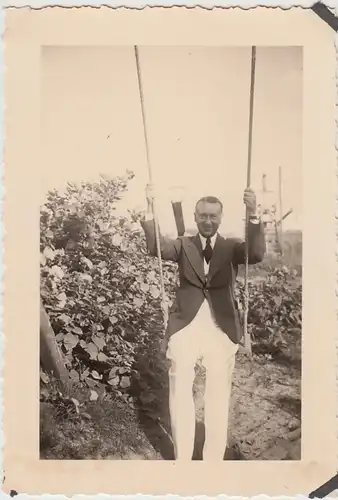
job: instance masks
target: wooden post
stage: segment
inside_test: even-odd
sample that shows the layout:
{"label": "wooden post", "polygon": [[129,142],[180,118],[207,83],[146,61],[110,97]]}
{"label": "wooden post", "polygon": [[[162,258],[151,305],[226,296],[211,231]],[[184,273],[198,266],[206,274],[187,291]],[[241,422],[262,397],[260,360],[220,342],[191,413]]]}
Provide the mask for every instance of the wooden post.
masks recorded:
{"label": "wooden post", "polygon": [[182,204],[183,194],[183,188],[180,186],[173,186],[171,189],[172,196],[171,197],[171,201],[175,222],[178,236],[184,236],[185,232],[185,226],[183,212]]}
{"label": "wooden post", "polygon": [[70,380],[68,371],[66,367],[60,350],[57,343],[53,329],[49,321],[48,315],[43,306],[41,298],[40,299],[40,361],[45,371],[60,381],[64,389],[68,391],[70,388]]}
{"label": "wooden post", "polygon": [[184,236],[185,232],[185,227],[183,215],[182,204],[180,201],[172,201],[172,205],[175,221],[178,236]]}

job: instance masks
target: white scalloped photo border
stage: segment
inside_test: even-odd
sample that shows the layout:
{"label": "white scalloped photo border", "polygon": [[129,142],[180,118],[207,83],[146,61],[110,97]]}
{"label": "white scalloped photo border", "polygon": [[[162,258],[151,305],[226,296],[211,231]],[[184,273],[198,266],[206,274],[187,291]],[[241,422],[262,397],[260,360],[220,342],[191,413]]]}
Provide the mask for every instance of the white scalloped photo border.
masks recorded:
{"label": "white scalloped photo border", "polygon": [[[3,54],[4,40],[4,20],[6,8],[16,8],[29,7],[33,9],[40,9],[56,7],[73,8],[87,6],[99,8],[104,6],[114,9],[143,9],[147,7],[161,7],[165,8],[178,7],[190,9],[197,7],[209,10],[216,8],[221,8],[225,9],[237,7],[246,10],[258,7],[277,8],[287,10],[293,7],[298,7],[309,9],[316,3],[320,3],[326,6],[338,18],[338,0],[329,2],[297,1],[293,2],[271,1],[264,1],[256,2],[243,0],[238,2],[216,1],[212,3],[208,1],[192,2],[180,0],[173,2],[159,2],[155,0],[149,0],[148,2],[126,1],[122,3],[117,0],[111,0],[107,2],[92,1],[86,2],[79,0],[51,0],[47,2],[43,0],[32,0],[28,2],[24,0],[0,0],[0,30],[2,43],[0,49],[0,86],[2,98],[0,102],[0,111],[1,115],[0,126],[0,136],[2,140],[2,147],[0,151],[0,176],[3,181],[4,175],[4,131],[3,120],[5,108],[3,89],[3,75],[5,70]],[[336,133],[335,146],[337,154],[336,175],[336,208],[334,215],[335,221],[336,247],[335,251],[336,259],[336,321],[338,328],[338,196],[338,32],[335,36],[336,62],[336,86],[337,90],[336,99]],[[215,497],[200,496],[190,497],[181,497],[177,495],[153,496],[140,494],[136,495],[112,495],[100,494],[94,495],[73,495],[74,499],[82,500],[86,499],[105,500],[109,499],[120,500],[155,500],[159,499],[174,500],[184,498],[198,500],[204,500]],[[3,213],[5,189],[3,183],[0,186],[0,211],[2,218],[0,226],[0,238],[1,242],[0,251],[0,294],[3,302],[4,290],[3,278],[5,270],[4,265],[4,249],[3,244],[5,232],[3,221]],[[4,362],[3,354],[5,341],[3,327],[3,304],[1,301],[0,306],[0,369],[3,370]],[[1,450],[0,455],[0,469],[3,478],[2,449],[5,443],[5,437],[1,424],[0,437]],[[336,351],[337,410],[336,415],[338,422],[338,336],[337,334]],[[51,499],[67,499],[65,495],[51,495],[46,494],[38,496],[46,500]],[[294,497],[279,496],[274,498],[285,499],[289,498],[304,499],[309,498],[298,494]],[[17,500],[28,498],[39,498],[36,496],[24,494],[18,494]],[[247,497],[229,497],[225,495],[217,495],[218,499],[238,499]],[[271,498],[263,494],[251,498],[258,500],[265,500]],[[3,401],[3,380],[0,375],[0,396]],[[3,406],[0,404],[0,421],[3,422]],[[338,490],[330,494],[330,497],[338,497]],[[338,431],[337,433],[337,472],[338,470]],[[1,491],[1,498],[12,498]]]}

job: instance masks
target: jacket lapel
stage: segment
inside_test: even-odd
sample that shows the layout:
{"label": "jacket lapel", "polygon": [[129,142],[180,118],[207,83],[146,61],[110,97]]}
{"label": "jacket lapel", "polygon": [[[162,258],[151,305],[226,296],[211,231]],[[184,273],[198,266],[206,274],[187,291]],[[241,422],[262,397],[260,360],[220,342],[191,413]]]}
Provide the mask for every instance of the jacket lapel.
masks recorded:
{"label": "jacket lapel", "polygon": [[224,259],[224,251],[223,244],[224,240],[218,233],[213,250],[212,258],[210,262],[208,280],[209,282],[218,271],[219,270]]}
{"label": "jacket lapel", "polygon": [[203,283],[205,283],[206,278],[205,276],[203,258],[202,247],[200,239],[198,235],[197,235],[192,238],[189,238],[184,246],[187,257],[191,265],[198,276]]}

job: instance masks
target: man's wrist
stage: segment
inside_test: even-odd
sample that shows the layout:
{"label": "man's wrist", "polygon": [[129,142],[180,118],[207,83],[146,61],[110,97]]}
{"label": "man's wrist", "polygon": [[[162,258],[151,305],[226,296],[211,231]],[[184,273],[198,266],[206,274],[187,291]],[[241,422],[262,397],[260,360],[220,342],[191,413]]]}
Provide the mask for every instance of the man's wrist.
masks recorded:
{"label": "man's wrist", "polygon": [[145,214],[145,218],[144,216],[145,221],[148,221],[153,220],[154,216],[153,218],[153,213],[148,211]]}
{"label": "man's wrist", "polygon": [[145,220],[152,220],[154,218],[153,215],[153,204],[151,200],[147,200],[147,207],[145,215]]}
{"label": "man's wrist", "polygon": [[255,212],[253,212],[249,214],[249,221],[252,223],[258,224],[260,222],[260,218],[258,214]]}

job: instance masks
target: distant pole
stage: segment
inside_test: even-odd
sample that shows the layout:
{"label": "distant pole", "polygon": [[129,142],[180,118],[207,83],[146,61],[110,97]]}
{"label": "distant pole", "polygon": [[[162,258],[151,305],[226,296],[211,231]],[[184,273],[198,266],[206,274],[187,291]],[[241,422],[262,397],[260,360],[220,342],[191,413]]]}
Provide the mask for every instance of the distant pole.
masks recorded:
{"label": "distant pole", "polygon": [[265,204],[266,200],[265,199],[265,195],[267,191],[266,182],[266,176],[265,172],[262,176],[262,213],[264,213],[265,208]]}
{"label": "distant pole", "polygon": [[283,257],[283,213],[282,194],[283,196],[282,189],[282,168],[283,167],[279,166],[279,208],[280,228],[280,233],[279,240],[280,252]]}
{"label": "distant pole", "polygon": [[[264,228],[269,229],[269,223],[265,223],[265,219],[266,199],[266,194],[267,190],[266,181],[266,176],[265,172],[262,176],[262,197],[261,212],[261,216],[264,224]],[[268,255],[269,251],[269,241],[266,240],[266,252]]]}

